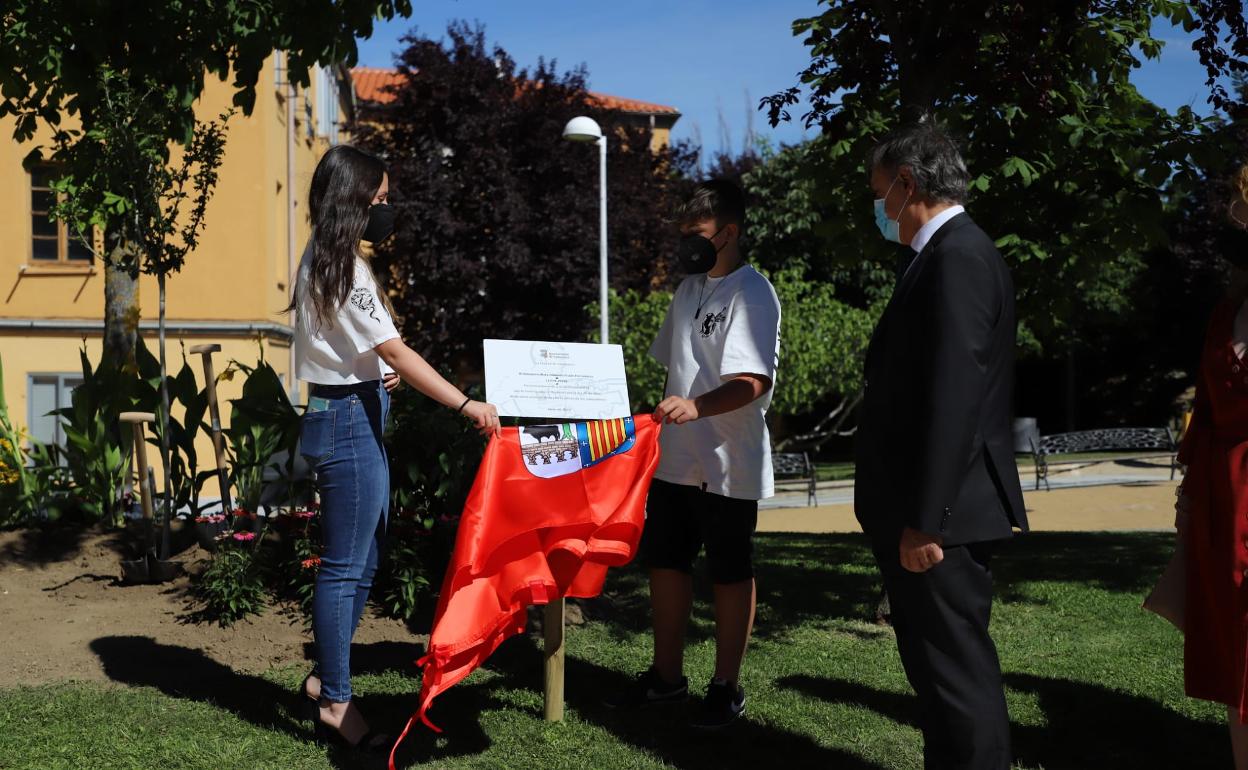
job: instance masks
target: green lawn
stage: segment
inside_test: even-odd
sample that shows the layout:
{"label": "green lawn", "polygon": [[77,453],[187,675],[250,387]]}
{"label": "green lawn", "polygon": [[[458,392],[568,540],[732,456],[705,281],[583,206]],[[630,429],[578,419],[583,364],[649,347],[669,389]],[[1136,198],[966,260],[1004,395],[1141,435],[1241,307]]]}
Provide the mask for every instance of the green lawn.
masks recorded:
{"label": "green lawn", "polygon": [[[599,697],[649,662],[642,574],[632,567],[614,573],[604,597],[585,606],[588,623],[568,631],[567,721],[550,725],[541,720],[541,649],[528,637],[513,639],[497,651],[489,666],[439,698],[431,716],[446,732],[414,731],[399,754],[402,765],[444,768],[718,768],[723,767],[916,768],[922,765],[913,704],[889,630],[870,623],[878,588],[865,543],[859,536],[759,536],[759,620],[743,680],[749,694],[748,719],[738,727],[714,737],[693,736],[684,728],[684,706],[632,715],[616,715],[598,706]],[[992,628],[1001,651],[1019,766],[1026,768],[1185,768],[1230,766],[1221,708],[1182,696],[1181,636],[1137,605],[1168,556],[1170,540],[1161,534],[1097,535],[1036,534],[1006,547],[995,564],[999,590]],[[327,753],[311,742],[308,727],[293,712],[302,667],[290,666],[259,677],[235,673],[190,649],[162,647],[139,635],[96,640],[92,645],[116,685],[78,684],[0,691],[0,768],[272,768],[382,767],[383,761]],[[412,707],[417,684],[408,662],[418,654],[410,645],[357,647],[359,704],[380,725],[397,731]],[[703,685],[712,671],[711,608],[697,604],[686,668],[692,681]]]}

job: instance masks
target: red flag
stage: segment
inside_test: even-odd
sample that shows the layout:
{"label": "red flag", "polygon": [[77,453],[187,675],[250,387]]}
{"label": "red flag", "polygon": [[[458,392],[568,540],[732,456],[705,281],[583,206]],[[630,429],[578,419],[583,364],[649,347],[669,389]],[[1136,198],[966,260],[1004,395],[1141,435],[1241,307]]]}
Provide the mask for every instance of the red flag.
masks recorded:
{"label": "red flag", "polygon": [[425,716],[433,698],[470,674],[508,637],[524,631],[527,604],[543,604],[562,597],[588,598],[600,594],[608,567],[626,564],[633,558],[643,528],[645,499],[659,458],[659,426],[648,417],[505,429],[488,444],[461,518],[452,560],[443,582],[427,654],[417,662],[425,668],[419,706],[398,741],[402,740],[417,717],[434,730],[439,730]]}

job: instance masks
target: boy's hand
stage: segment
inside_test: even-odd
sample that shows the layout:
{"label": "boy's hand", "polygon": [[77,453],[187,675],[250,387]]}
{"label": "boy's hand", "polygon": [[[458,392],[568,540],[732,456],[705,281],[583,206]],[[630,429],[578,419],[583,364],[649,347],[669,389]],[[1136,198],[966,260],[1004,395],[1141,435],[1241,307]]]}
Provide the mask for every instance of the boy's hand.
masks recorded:
{"label": "boy's hand", "polygon": [[654,421],[660,423],[681,425],[699,418],[699,411],[695,401],[677,396],[670,396],[662,401],[657,407],[653,417]]}

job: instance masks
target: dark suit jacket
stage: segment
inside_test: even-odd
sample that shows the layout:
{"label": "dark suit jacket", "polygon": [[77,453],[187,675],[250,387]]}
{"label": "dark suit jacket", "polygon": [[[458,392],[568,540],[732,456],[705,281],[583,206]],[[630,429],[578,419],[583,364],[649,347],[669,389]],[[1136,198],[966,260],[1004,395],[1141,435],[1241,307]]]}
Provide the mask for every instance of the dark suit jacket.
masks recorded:
{"label": "dark suit jacket", "polygon": [[942,538],[947,546],[1012,537],[1012,526],[1027,531],[1026,515],[1014,457],[1011,427],[1016,327],[1013,283],[1007,266],[990,238],[963,212],[944,224],[932,237],[901,280],[876,329],[867,354],[865,395],[856,440],[855,509],[866,533],[892,539],[905,525]]}

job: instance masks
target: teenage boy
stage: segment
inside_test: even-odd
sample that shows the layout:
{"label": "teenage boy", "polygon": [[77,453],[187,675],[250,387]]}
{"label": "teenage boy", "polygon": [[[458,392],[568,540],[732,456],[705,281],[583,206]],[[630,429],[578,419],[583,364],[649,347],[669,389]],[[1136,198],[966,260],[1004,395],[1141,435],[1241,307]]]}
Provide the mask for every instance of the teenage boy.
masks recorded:
{"label": "teenage boy", "polygon": [[746,217],[743,192],[731,182],[715,180],[700,184],[675,213],[682,237],[677,255],[688,275],[677,288],[663,325],[649,352],[668,369],[665,397],[653,417],[665,425],[660,437],[661,459],[649,495],[639,557],[649,571],[654,639],[653,664],[628,687],[604,701],[611,708],[628,708],[686,700],[689,686],[683,671],[684,634],[692,610],[692,564],[704,545],[713,586],[716,627],[716,668],[693,726],[712,730],[732,723],[745,709],[745,694],[738,677],[755,615],[755,584],[751,558],[759,500],[774,494],[769,434],[765,419],[775,381],[779,350],[780,304],[769,280],[746,263],[739,245]]}

